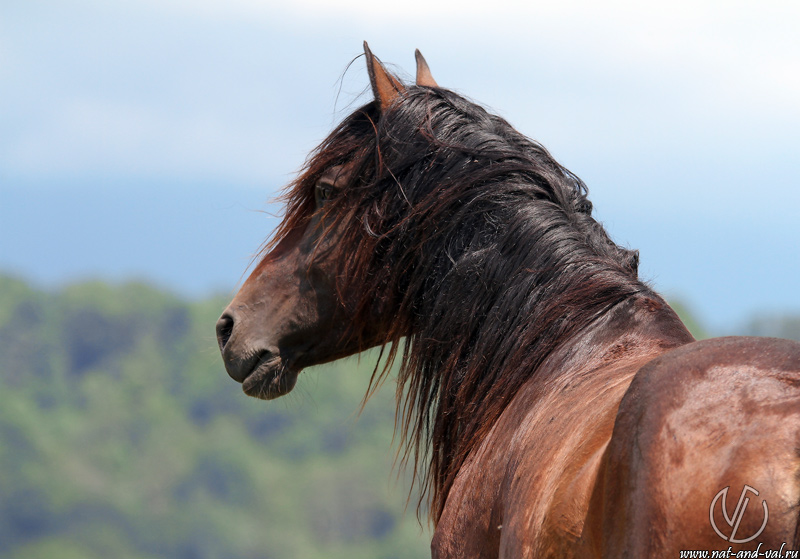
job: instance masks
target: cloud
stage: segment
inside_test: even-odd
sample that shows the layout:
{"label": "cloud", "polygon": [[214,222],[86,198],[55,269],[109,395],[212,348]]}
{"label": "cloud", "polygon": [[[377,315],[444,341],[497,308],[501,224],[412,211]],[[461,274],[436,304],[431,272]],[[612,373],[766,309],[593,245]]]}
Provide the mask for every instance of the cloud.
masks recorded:
{"label": "cloud", "polygon": [[[18,7],[3,33],[0,85],[7,101],[0,109],[0,160],[7,173],[47,176],[98,172],[192,177],[217,176],[248,182],[280,181],[297,166],[335,120],[336,81],[366,37],[382,59],[413,71],[413,47],[423,47],[440,83],[451,86],[498,109],[523,130],[574,160],[598,157],[646,158],[654,151],[680,157],[693,149],[711,157],[734,137],[748,138],[758,150],[790,141],[800,121],[800,46],[795,36],[800,4],[788,2],[747,3],[679,0],[670,3],[610,2],[471,2],[410,0],[401,6],[364,0],[272,2],[249,0],[131,0],[113,5],[88,0],[68,10],[55,4],[44,18],[40,9]],[[367,81],[358,63],[348,73],[338,108],[345,106]]]}

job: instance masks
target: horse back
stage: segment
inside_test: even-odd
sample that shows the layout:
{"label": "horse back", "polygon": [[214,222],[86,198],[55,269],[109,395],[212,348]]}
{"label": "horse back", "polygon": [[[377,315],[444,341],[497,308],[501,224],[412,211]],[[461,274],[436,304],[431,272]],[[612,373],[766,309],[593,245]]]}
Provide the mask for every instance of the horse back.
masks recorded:
{"label": "horse back", "polygon": [[798,549],[797,532],[800,496],[800,343],[779,339],[730,337],[695,342],[669,351],[647,363],[635,375],[620,404],[612,435],[600,466],[582,538],[590,555],[601,557],[678,557],[681,550],[753,549],[761,542],[761,550]]}

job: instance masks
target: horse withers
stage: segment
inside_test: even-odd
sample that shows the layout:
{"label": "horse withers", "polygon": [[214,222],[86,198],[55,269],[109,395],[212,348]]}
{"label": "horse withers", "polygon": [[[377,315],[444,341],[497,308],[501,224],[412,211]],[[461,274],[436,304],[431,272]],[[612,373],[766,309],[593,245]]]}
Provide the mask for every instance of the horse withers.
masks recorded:
{"label": "horse withers", "polygon": [[217,333],[225,367],[248,395],[270,400],[290,392],[303,368],[341,358],[377,345],[385,349],[385,367],[375,367],[373,384],[385,379],[390,363],[399,358],[397,414],[405,449],[435,527],[433,557],[520,558],[548,557],[667,558],[696,552],[732,556],[741,550],[788,552],[800,548],[800,344],[779,339],[731,337],[696,342],[671,308],[637,276],[638,253],[617,246],[593,216],[585,185],[537,143],[525,137],[500,118],[436,83],[418,51],[416,84],[406,84],[386,70],[365,44],[365,54],[374,100],[350,114],[310,156],[303,171],[285,192],[286,214],[258,264],[218,322]]}

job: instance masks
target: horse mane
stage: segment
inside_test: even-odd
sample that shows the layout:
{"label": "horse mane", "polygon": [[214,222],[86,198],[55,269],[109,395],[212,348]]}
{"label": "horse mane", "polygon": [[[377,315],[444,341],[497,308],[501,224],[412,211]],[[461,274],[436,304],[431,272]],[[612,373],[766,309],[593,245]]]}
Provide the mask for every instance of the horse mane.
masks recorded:
{"label": "horse mane", "polygon": [[[625,298],[648,289],[637,278],[638,253],[617,246],[593,217],[585,183],[561,165],[538,143],[520,134],[507,122],[449,90],[408,85],[388,111],[371,102],[348,116],[310,156],[303,171],[284,193],[287,215],[267,248],[273,248],[292,233],[308,226],[315,211],[322,212],[320,228],[335,228],[341,236],[325,257],[339,261],[337,285],[341,299],[355,318],[351,335],[366,349],[379,331],[388,355],[384,367],[376,366],[368,393],[387,376],[391,362],[400,354],[397,420],[403,441],[403,460],[413,462],[413,475],[421,486],[420,507],[430,498],[430,516],[437,522],[454,477],[513,397],[551,353]],[[332,165],[352,165],[352,179],[319,210],[315,210],[314,191],[317,179]]]}

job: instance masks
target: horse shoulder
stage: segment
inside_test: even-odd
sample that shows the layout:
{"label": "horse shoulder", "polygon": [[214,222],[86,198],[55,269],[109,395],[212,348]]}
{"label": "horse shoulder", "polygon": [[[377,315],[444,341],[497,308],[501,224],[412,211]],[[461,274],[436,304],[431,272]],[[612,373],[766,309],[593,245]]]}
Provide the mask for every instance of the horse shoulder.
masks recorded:
{"label": "horse shoulder", "polygon": [[727,510],[731,512],[745,484],[759,491],[752,513],[742,518],[738,534],[756,533],[764,517],[759,515],[761,498],[769,504],[769,523],[758,541],[790,544],[795,535],[800,497],[800,343],[774,339],[730,337],[694,342],[668,352],[646,364],[635,376],[620,404],[610,442],[602,461],[582,540],[599,557],[677,557],[680,549],[715,549],[729,545],[715,533],[709,518],[715,496],[728,485],[732,492]]}
{"label": "horse shoulder", "polygon": [[555,378],[548,383],[530,382],[513,399],[484,441],[458,474],[435,532],[432,547],[434,557],[569,557],[563,552],[578,540],[600,462],[611,435],[618,406],[634,374],[650,357],[639,356],[634,359],[622,360],[578,374]]}

